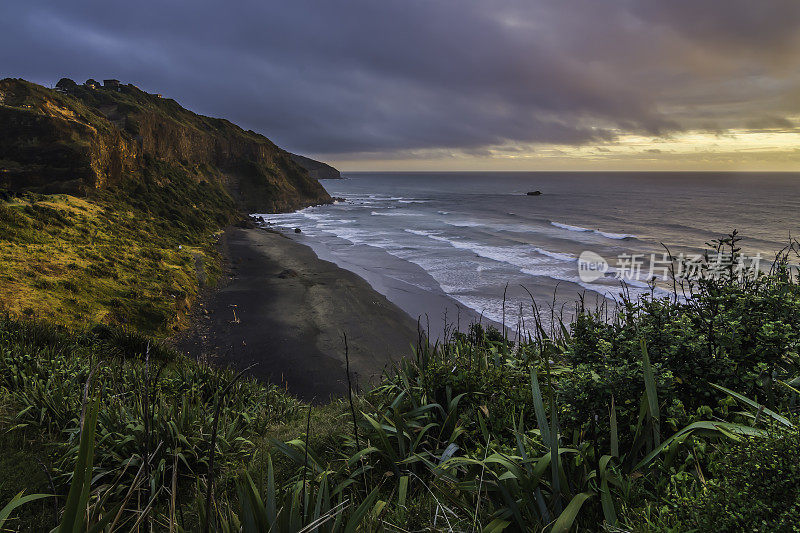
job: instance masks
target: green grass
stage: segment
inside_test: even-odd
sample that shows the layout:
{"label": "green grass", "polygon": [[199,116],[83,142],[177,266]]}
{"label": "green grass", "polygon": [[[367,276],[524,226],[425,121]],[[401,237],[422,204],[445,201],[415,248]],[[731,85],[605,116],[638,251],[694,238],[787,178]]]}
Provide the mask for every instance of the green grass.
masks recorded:
{"label": "green grass", "polygon": [[[49,494],[53,492],[48,475],[52,466],[47,447],[39,434],[22,431],[7,432],[3,431],[0,435],[0,473],[0,502],[4,505],[23,489],[26,494],[42,493]],[[54,525],[58,517],[56,503],[52,500],[42,501],[27,504],[14,514],[16,519],[22,522],[31,530],[50,530]],[[8,400],[0,397],[0,403],[4,408],[9,405]],[[2,416],[6,417],[10,414],[5,412]]]}
{"label": "green grass", "polygon": [[151,169],[140,181],[128,183],[112,192],[99,192],[87,199],[63,195],[23,195],[0,203],[0,298],[6,311],[14,316],[43,319],[58,324],[84,327],[97,323],[125,326],[145,333],[163,335],[178,327],[202,285],[213,285],[220,272],[220,257],[214,246],[214,234],[237,217],[233,201],[220,187],[195,178],[182,168],[155,162]]}
{"label": "green grass", "polygon": [[[734,279],[706,280],[692,287],[694,299],[685,303],[662,300],[625,301],[611,322],[586,308],[575,323],[514,343],[495,330],[475,326],[433,347],[425,343],[384,377],[379,386],[353,399],[316,407],[301,404],[281,391],[183,358],[144,335],[105,326],[84,330],[10,318],[0,321],[0,391],[3,435],[0,451],[9,474],[0,486],[6,502],[25,488],[27,494],[54,491],[61,496],[57,514],[52,498],[34,501],[13,512],[20,529],[59,520],[87,527],[123,508],[118,530],[130,529],[137,518],[159,530],[295,531],[315,523],[323,531],[550,531],[589,530],[674,531],[719,526],[730,530],[793,531],[800,495],[796,472],[797,420],[794,414],[800,380],[800,284],[782,256],[774,272],[751,282]],[[97,405],[96,424],[80,432],[81,413]],[[79,494],[90,476],[86,504],[68,505],[67,493]],[[25,478],[35,463],[43,474]],[[84,470],[91,463],[91,476],[77,475]],[[718,246],[736,245],[734,238]]]}
{"label": "green grass", "polygon": [[[96,431],[98,444],[93,452],[93,475],[102,480],[92,487],[99,491],[114,479],[127,488],[138,482],[135,474],[146,462],[150,487],[170,487],[174,475],[180,490],[192,491],[197,477],[208,472],[208,442],[215,419],[214,409],[220,390],[233,379],[233,374],[191,361],[152,340],[106,328],[77,332],[42,323],[1,319],[0,324],[0,389],[3,402],[1,419],[3,472],[0,494],[3,502],[22,490],[50,493],[49,480],[63,497],[72,480],[72,469],[77,457],[81,410],[84,403],[84,385],[90,377],[95,385],[91,397],[99,401]],[[221,485],[257,450],[255,443],[277,422],[289,423],[300,415],[300,404],[279,390],[247,379],[237,381],[224,403],[218,423],[216,470]]]}

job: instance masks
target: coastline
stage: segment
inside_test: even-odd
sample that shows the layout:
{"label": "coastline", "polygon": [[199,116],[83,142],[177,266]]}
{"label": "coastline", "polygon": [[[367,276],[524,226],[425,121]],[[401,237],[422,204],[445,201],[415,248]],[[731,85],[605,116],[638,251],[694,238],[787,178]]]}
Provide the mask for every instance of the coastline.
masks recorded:
{"label": "coastline", "polygon": [[348,393],[342,332],[347,334],[351,374],[361,389],[377,381],[383,371],[402,357],[410,354],[419,337],[416,321],[357,275],[317,256],[311,248],[279,233],[263,229],[227,228],[220,241],[228,269],[227,280],[201,297],[192,310],[190,329],[172,340],[176,348],[192,357],[241,370],[255,364],[247,373],[257,378],[284,387],[299,399],[321,403]]}
{"label": "coastline", "polygon": [[[302,233],[288,238],[312,249],[319,259],[333,263],[342,269],[353,273],[367,281],[373,290],[384,296],[418,323],[432,343],[445,340],[455,329],[464,330],[471,324],[477,323],[502,329],[501,323],[488,318],[480,312],[461,303],[443,291],[432,277],[420,266],[393,256],[373,247],[349,243],[345,245],[346,253],[335,251],[331,244],[309,239]],[[421,283],[417,285],[403,280],[410,272]]]}

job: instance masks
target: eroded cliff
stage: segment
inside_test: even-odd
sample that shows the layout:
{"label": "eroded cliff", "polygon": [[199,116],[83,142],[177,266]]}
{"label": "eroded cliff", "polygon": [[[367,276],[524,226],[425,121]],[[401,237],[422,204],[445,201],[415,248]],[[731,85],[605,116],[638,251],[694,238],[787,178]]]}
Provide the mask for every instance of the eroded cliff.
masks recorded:
{"label": "eroded cliff", "polygon": [[173,100],[144,92],[132,85],[88,83],[81,85],[62,80],[55,91],[21,79],[0,79],[0,187],[16,191],[57,192],[84,195],[96,190],[111,188],[163,168],[166,164],[194,176],[199,180],[210,180],[222,185],[241,210],[252,212],[285,211],[330,201],[330,197],[318,182],[286,152],[261,135],[251,131],[246,131],[226,120],[199,115],[185,109]]}

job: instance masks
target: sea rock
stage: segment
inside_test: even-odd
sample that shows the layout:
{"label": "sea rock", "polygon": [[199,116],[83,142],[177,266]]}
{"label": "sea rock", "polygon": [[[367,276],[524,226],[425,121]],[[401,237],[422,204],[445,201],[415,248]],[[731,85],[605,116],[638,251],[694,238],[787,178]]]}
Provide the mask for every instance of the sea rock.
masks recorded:
{"label": "sea rock", "polygon": [[252,229],[256,227],[253,218],[248,216],[249,217],[244,217],[234,223],[233,225],[240,228],[247,229]]}
{"label": "sea rock", "polygon": [[542,192],[538,190],[534,191],[530,191],[525,194],[528,196],[538,196],[542,194]]}
{"label": "sea rock", "polygon": [[301,233],[301,229],[299,228],[294,228],[294,233],[298,234]]}

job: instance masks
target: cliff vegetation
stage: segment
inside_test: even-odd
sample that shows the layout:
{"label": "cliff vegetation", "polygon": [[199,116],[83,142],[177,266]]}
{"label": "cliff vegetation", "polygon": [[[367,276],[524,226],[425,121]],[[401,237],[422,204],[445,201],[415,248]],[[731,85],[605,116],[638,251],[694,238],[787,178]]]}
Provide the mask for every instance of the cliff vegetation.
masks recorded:
{"label": "cliff vegetation", "polygon": [[182,107],[174,100],[147,93],[132,85],[126,85],[110,80],[103,87],[92,80],[80,85],[62,78],[56,91],[22,80],[9,78],[0,82],[0,186],[11,190],[53,193],[87,194],[94,190],[112,188],[153,168],[155,162],[181,168],[198,181],[204,180],[221,185],[234,199],[241,210],[252,212],[286,211],[331,200],[320,184],[286,152],[261,135],[242,129],[226,120],[198,115]]}
{"label": "cliff vegetation", "polygon": [[19,318],[34,318],[58,324],[83,327],[98,323],[127,327],[159,337],[179,328],[193,299],[202,287],[214,284],[220,272],[220,256],[214,245],[217,233],[227,225],[241,220],[244,212],[289,210],[331,200],[322,187],[285,152],[261,135],[240,128],[227,121],[194,114],[171,100],[141,91],[133,85],[60,82],[56,91],[19,79],[0,79],[0,310]]}
{"label": "cliff vegetation", "polygon": [[[791,249],[778,258],[774,270],[747,281],[725,276],[686,287],[691,300],[661,299],[623,300],[609,321],[606,311],[578,306],[579,318],[572,324],[560,323],[548,334],[538,313],[528,317],[535,333],[515,342],[497,330],[475,325],[465,332],[453,331],[443,343],[431,346],[422,337],[415,351],[385,376],[379,387],[318,408],[298,403],[280,390],[186,359],[142,335],[105,327],[71,331],[39,322],[0,320],[0,392],[3,420],[0,492],[14,518],[4,525],[18,530],[47,529],[130,531],[139,528],[168,531],[485,531],[795,531],[800,517],[800,487],[795,456],[800,442],[796,412],[800,378],[800,284],[787,262]],[[736,236],[717,242],[717,249],[736,254]]]}

